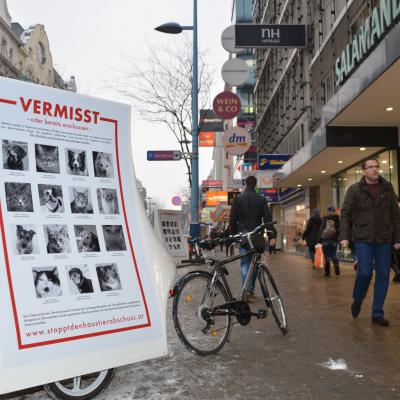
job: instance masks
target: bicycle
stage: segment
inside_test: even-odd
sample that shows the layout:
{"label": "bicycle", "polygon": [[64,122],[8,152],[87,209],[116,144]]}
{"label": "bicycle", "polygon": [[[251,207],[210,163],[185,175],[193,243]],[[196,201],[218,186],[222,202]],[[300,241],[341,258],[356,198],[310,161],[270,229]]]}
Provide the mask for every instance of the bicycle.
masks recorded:
{"label": "bicycle", "polygon": [[[222,349],[225,343],[229,340],[233,324],[232,317],[236,317],[237,323],[245,326],[249,324],[252,317],[259,319],[267,317],[267,310],[270,309],[276,322],[283,335],[288,332],[287,319],[279,291],[270,271],[267,266],[261,259],[262,252],[253,243],[254,236],[264,231],[266,226],[270,226],[275,223],[262,224],[251,232],[238,234],[227,239],[240,243],[246,238],[250,249],[244,254],[240,254],[220,261],[213,253],[213,249],[221,242],[217,239],[199,241],[200,248],[206,251],[204,255],[212,269],[211,273],[199,270],[189,272],[176,282],[171,292],[173,299],[173,306],[172,310],[174,326],[180,340],[190,351],[201,356],[215,354]],[[228,273],[226,265],[247,256],[252,257],[248,274],[238,300],[233,296],[226,277]],[[256,312],[252,312],[246,300],[252,278],[258,278],[265,303],[267,308]]]}

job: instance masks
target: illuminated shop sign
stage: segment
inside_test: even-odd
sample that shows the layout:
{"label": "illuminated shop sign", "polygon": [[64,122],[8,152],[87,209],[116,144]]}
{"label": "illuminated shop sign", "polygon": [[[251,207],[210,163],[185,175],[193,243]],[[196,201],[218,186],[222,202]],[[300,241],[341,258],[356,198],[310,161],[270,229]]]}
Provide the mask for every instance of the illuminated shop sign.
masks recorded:
{"label": "illuminated shop sign", "polygon": [[395,21],[400,15],[400,0],[380,0],[379,5],[373,9],[371,16],[367,17],[364,23],[356,34],[352,38],[351,42],[347,44],[346,48],[342,51],[341,56],[336,59],[335,66],[335,77],[336,86],[338,86],[350,75],[353,70],[369,52],[373,47],[391,27]]}

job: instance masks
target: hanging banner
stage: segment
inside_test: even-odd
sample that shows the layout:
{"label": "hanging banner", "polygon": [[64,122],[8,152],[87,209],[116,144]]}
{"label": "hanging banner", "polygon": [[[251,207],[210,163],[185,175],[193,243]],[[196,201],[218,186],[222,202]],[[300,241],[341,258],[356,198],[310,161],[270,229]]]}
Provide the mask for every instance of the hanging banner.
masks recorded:
{"label": "hanging banner", "polygon": [[175,270],[148,221],[137,189],[131,153],[130,132],[130,106],[14,80],[0,78],[0,136],[2,151],[0,174],[0,299],[2,306],[0,317],[0,394],[165,355],[167,351],[165,317],[167,295]]}
{"label": "hanging banner", "polygon": [[215,147],[216,143],[215,132],[211,131],[212,132],[203,132],[201,131],[200,130],[198,140],[199,138],[199,147]]}
{"label": "hanging banner", "polygon": [[239,97],[234,93],[227,91],[219,93],[214,99],[213,102],[213,109],[216,115],[217,115],[225,120],[235,118],[240,113],[241,107],[241,102]]}
{"label": "hanging banner", "polygon": [[274,170],[281,169],[286,162],[292,157],[292,155],[286,154],[259,154],[258,157],[258,166],[260,170]]}

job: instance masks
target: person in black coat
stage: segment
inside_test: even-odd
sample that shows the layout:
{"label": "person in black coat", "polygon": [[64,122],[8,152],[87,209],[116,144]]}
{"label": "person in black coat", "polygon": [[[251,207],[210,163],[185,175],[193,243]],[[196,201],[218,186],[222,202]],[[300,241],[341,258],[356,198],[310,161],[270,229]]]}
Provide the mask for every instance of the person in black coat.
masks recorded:
{"label": "person in black coat", "polygon": [[313,264],[314,264],[315,250],[315,245],[319,243],[319,238],[322,220],[320,216],[320,213],[318,209],[314,209],[311,213],[310,219],[308,221],[305,229],[301,238],[306,241],[307,246],[309,250],[309,254]]}
{"label": "person in black coat", "polygon": [[323,217],[321,225],[320,236],[320,241],[323,246],[323,250],[325,258],[325,276],[330,277],[330,260],[332,260],[334,267],[336,276],[340,274],[339,262],[336,254],[340,235],[340,219],[338,214],[333,206],[329,206],[327,209],[327,215]]}

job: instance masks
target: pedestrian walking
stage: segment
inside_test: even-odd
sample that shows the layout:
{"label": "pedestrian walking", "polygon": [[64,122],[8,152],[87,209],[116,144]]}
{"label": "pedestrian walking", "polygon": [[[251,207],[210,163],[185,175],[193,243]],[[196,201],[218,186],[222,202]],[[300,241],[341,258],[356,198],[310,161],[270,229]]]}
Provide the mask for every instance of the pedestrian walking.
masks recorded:
{"label": "pedestrian walking", "polygon": [[320,242],[322,243],[324,256],[325,256],[325,276],[328,277],[330,276],[330,261],[332,260],[334,266],[335,274],[340,275],[339,262],[337,256],[337,250],[339,238],[340,228],[340,220],[335,208],[332,206],[328,206],[327,211],[327,215],[323,217],[321,225],[320,234]]}
{"label": "pedestrian walking", "polygon": [[302,240],[305,240],[309,251],[309,255],[311,259],[313,268],[314,267],[315,247],[318,244],[322,220],[320,216],[320,211],[317,209],[313,209],[310,218],[307,223],[306,227],[302,235]]}
{"label": "pedestrian walking", "polygon": [[[262,196],[256,193],[255,189],[257,184],[257,179],[253,176],[248,176],[246,179],[246,188],[243,193],[239,195],[231,207],[230,220],[231,231],[233,235],[239,232],[249,232],[253,230],[263,222],[269,222],[272,220],[270,210],[266,199]],[[251,257],[248,256],[241,259],[241,272],[243,284],[245,282],[249,269],[251,261]],[[249,302],[253,302],[255,283],[255,278],[250,283],[248,299],[246,300]],[[242,255],[247,252],[246,248],[241,246],[239,251]],[[265,241],[263,237],[260,237],[260,243],[262,239],[265,246]]]}
{"label": "pedestrian walking", "polygon": [[269,231],[267,234],[268,238],[268,242],[269,254],[276,254],[276,249],[277,233],[276,229],[272,226],[273,227],[269,228],[268,227]]}
{"label": "pedestrian walking", "polygon": [[374,296],[372,310],[372,323],[383,326],[389,326],[389,321],[384,316],[383,308],[389,284],[389,280],[392,250],[392,242],[396,250],[400,248],[400,210],[393,187],[390,183],[380,176],[380,168],[379,161],[373,157],[364,161],[362,165],[363,177],[359,182],[350,186],[346,194],[341,213],[341,244],[344,248],[349,245],[349,241],[353,239],[358,260],[358,264],[353,293],[353,302],[351,306],[352,317],[356,319],[360,312],[362,304],[368,290],[372,277],[373,269],[375,269],[375,275]]}

